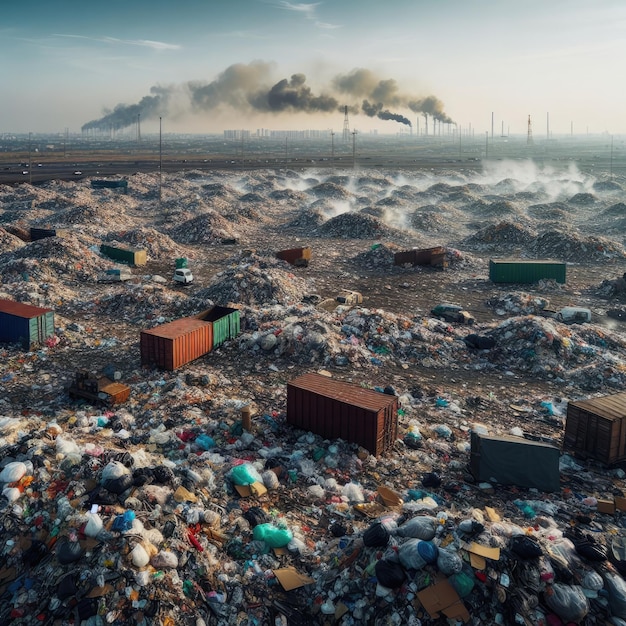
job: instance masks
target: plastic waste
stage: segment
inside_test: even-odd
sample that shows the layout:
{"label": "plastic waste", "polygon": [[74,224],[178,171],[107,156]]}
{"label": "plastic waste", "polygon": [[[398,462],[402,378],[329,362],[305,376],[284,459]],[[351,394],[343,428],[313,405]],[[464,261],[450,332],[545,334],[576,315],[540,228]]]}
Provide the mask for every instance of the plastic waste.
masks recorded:
{"label": "plastic waste", "polygon": [[286,528],[277,527],[269,523],[256,525],[253,531],[253,539],[263,541],[271,548],[278,548],[287,546],[293,537],[292,532]]}
{"label": "plastic waste", "polygon": [[262,478],[258,471],[250,464],[244,463],[245,464],[238,465],[232,468],[230,472],[230,476],[234,484],[243,486],[252,484],[256,482],[262,482]]}
{"label": "plastic waste", "polygon": [[449,576],[460,573],[463,568],[463,561],[459,554],[450,550],[440,548],[438,552],[437,563],[437,567],[444,575]]}
{"label": "plastic waste", "polygon": [[613,615],[626,620],[626,581],[618,574],[607,571],[603,575],[606,590],[608,593],[608,598],[609,606]]}
{"label": "plastic waste", "polygon": [[111,527],[112,530],[116,532],[123,532],[128,531],[132,529],[133,525],[136,515],[134,511],[126,511],[125,513],[120,515],[116,516]]}
{"label": "plastic waste", "polygon": [[369,527],[363,534],[363,542],[366,547],[384,547],[389,543],[390,535],[388,531],[382,523],[376,522]]}
{"label": "plastic waste", "polygon": [[403,585],[406,579],[406,572],[399,563],[392,562],[385,559],[382,559],[376,562],[375,569],[376,578],[381,585],[391,589],[395,589]]}
{"label": "plastic waste", "polygon": [[438,549],[436,545],[430,541],[425,541],[418,539],[410,539],[399,547],[399,558],[402,565],[408,569],[422,569],[426,564],[437,562],[438,553]]}
{"label": "plastic waste", "polygon": [[415,516],[397,527],[397,535],[401,537],[407,537],[420,539],[428,541],[431,540],[435,537],[437,525],[437,518],[430,516]]}
{"label": "plastic waste", "polygon": [[589,611],[589,602],[583,591],[582,587],[575,585],[570,586],[557,582],[546,589],[544,593],[544,600],[547,606],[553,611],[565,622],[572,622],[579,623],[586,616]]}
{"label": "plastic waste", "polygon": [[523,514],[526,519],[532,519],[536,517],[536,512],[532,506],[527,502],[519,499],[515,499],[514,503],[520,510]]}
{"label": "plastic waste", "polygon": [[0,473],[0,483],[10,483],[19,481],[26,473],[26,465],[21,462],[8,462],[4,467]]}
{"label": "plastic waste", "polygon": [[474,585],[474,580],[470,575],[463,571],[462,571],[449,577],[449,581],[457,592],[460,597],[463,598],[470,594],[473,589]]}

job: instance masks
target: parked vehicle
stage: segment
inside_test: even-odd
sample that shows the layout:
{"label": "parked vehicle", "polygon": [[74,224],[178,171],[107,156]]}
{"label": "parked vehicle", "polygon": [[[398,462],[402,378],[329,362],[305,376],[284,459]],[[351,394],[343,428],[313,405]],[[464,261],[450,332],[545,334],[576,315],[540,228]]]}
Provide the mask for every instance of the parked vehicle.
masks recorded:
{"label": "parked vehicle", "polygon": [[468,312],[458,305],[442,303],[436,306],[431,311],[431,315],[439,319],[449,322],[455,322],[469,325],[473,325],[476,319]]}
{"label": "parked vehicle", "polygon": [[581,307],[567,306],[559,310],[554,317],[559,321],[563,323],[583,323],[591,321],[591,313],[590,309]]}
{"label": "parked vehicle", "polygon": [[349,306],[355,305],[363,303],[363,297],[361,293],[355,291],[349,290],[343,290],[340,294],[336,296],[336,301],[342,304]]}
{"label": "parked vehicle", "polygon": [[126,268],[120,269],[111,269],[107,270],[103,273],[98,276],[98,282],[104,283],[121,282],[129,280],[133,278],[133,274],[131,273],[130,269]]}
{"label": "parked vehicle", "polygon": [[108,378],[103,376],[99,377],[95,374],[83,370],[76,373],[74,382],[68,387],[68,393],[71,399],[82,398],[90,402],[95,405],[108,407],[125,402],[130,398],[130,387],[121,383],[112,381]]}
{"label": "parked vehicle", "polygon": [[193,275],[190,269],[184,268],[177,268],[174,273],[174,281],[183,284],[189,284],[193,282]]}

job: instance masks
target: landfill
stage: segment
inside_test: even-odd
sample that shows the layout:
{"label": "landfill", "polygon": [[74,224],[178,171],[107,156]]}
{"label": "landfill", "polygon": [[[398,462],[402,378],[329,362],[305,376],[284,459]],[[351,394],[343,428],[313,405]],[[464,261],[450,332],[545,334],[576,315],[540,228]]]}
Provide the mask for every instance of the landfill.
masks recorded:
{"label": "landfill", "polygon": [[[568,401],[620,392],[626,384],[625,286],[626,254],[615,222],[623,218],[623,180],[595,178],[572,169],[558,175],[503,162],[482,171],[402,172],[319,171],[191,172],[164,175],[161,199],[156,175],[130,175],[127,195],[91,187],[88,180],[0,187],[0,298],[55,310],[55,333],[39,345],[0,344],[0,624],[200,626],[381,625],[626,625],[626,472],[561,449]],[[398,397],[398,439],[381,458],[356,444],[296,429],[286,419],[287,382],[310,371]],[[170,373],[140,365],[139,331],[204,311],[214,305],[238,307],[242,332],[194,362]],[[476,478],[471,470],[473,435],[505,437],[559,448],[558,489],[550,491]],[[567,284],[544,280],[532,285],[491,284],[487,275],[490,257],[567,261]],[[128,402],[97,406],[68,396],[68,389],[78,370],[96,371],[131,388]],[[130,268],[131,280],[102,283],[101,274],[124,266],[100,254],[100,243],[114,241],[147,251],[148,265]],[[447,268],[393,266],[395,252],[442,245],[446,248]],[[441,301],[463,305],[477,320],[471,327],[432,318],[430,311]],[[563,324],[550,313],[567,304],[591,309],[591,323]],[[310,264],[299,268],[277,258],[276,251],[310,245]],[[194,273],[194,283],[184,287],[172,281],[176,259],[183,258]],[[63,229],[63,236],[28,241],[29,227]],[[363,303],[346,306],[335,299],[345,288],[363,293]]]}

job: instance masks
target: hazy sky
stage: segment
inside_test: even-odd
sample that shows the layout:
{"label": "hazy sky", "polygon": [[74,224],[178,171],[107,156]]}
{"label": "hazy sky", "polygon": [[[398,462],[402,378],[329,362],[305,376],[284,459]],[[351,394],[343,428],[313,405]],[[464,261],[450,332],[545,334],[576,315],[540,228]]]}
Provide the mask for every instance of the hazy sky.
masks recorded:
{"label": "hazy sky", "polygon": [[493,111],[495,132],[526,133],[530,113],[535,137],[546,136],[548,115],[551,132],[569,134],[573,124],[574,133],[626,133],[625,92],[622,63],[626,56],[626,2],[620,0],[329,0],[317,2],[292,2],[285,0],[32,0],[3,3],[0,24],[0,132],[78,132],[89,122],[100,128],[125,125],[140,115],[142,133],[158,132],[159,115],[166,131],[219,132],[226,128],[321,129],[343,130],[343,107],[349,105],[350,128],[392,133],[408,130],[408,122],[423,129],[425,111],[481,133],[491,130]]}

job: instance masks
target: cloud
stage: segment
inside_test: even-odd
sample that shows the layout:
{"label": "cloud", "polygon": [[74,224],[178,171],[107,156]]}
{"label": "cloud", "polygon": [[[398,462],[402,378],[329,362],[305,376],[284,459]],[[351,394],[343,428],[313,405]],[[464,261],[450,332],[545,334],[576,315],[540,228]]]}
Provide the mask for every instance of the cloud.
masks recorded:
{"label": "cloud", "polygon": [[53,37],[76,39],[86,40],[114,45],[125,45],[150,48],[154,50],[177,50],[181,49],[181,46],[177,44],[172,44],[151,40],[138,39],[136,40],[127,40],[111,37],[89,37],[81,35],[63,34],[54,34]]}
{"label": "cloud", "polygon": [[328,23],[317,21],[316,20],[315,25],[315,26],[322,29],[331,30],[332,30],[340,28],[342,27],[339,25]]}
{"label": "cloud", "polygon": [[307,19],[314,19],[317,6],[321,3],[292,3],[285,0],[280,0],[274,5],[279,8],[292,11],[303,13],[306,15]]}

